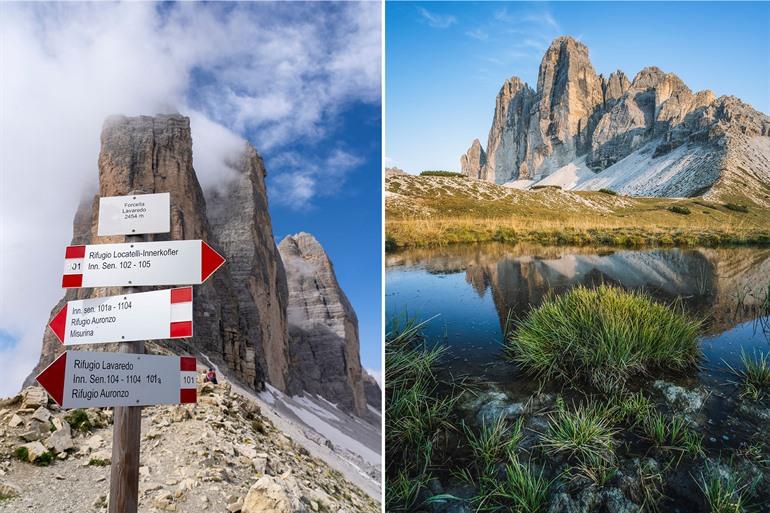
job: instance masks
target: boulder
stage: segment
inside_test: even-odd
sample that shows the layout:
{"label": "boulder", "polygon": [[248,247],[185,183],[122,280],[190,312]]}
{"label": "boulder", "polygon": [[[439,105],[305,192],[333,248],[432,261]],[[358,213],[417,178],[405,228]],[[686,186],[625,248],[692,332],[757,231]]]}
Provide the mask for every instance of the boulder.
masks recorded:
{"label": "boulder", "polygon": [[13,483],[0,481],[0,498],[10,498],[19,496],[21,493],[21,489]]}
{"label": "boulder", "polygon": [[687,414],[699,411],[703,405],[706,395],[703,391],[698,389],[690,390],[684,388],[662,380],[658,380],[653,383],[654,388],[660,392],[666,401],[675,412]]}
{"label": "boulder", "polygon": [[74,446],[72,438],[71,429],[68,423],[63,422],[62,427],[53,432],[50,437],[45,440],[44,445],[48,448],[57,452],[58,453],[62,453],[66,451],[71,450]]}
{"label": "boulder", "polygon": [[48,423],[52,416],[49,410],[45,407],[41,406],[33,413],[32,418],[39,421],[43,423]]}
{"label": "boulder", "polygon": [[46,448],[43,444],[38,441],[34,441],[20,446],[27,450],[27,458],[28,462],[32,463],[47,452],[48,452]]}
{"label": "boulder", "polygon": [[31,409],[36,409],[42,406],[46,406],[48,403],[48,396],[44,389],[38,386],[26,387],[22,392],[22,403],[21,408],[24,409],[30,408]]}
{"label": "boulder", "polygon": [[243,502],[242,513],[308,513],[309,509],[306,504],[302,501],[300,489],[296,481],[292,476],[285,474],[279,477],[267,476],[261,477],[250,489]]}

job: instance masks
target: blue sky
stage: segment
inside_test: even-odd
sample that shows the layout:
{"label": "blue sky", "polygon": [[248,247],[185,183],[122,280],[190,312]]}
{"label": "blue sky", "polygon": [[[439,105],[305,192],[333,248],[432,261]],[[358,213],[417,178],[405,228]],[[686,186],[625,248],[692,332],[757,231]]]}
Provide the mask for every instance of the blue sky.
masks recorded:
{"label": "blue sky", "polygon": [[0,397],[15,392],[37,361],[49,311],[62,296],[60,282],[62,250],[71,240],[73,215],[81,198],[95,193],[98,177],[99,136],[104,119],[111,114],[135,115],[180,111],[192,119],[193,163],[203,188],[218,186],[228,177],[223,162],[249,140],[266,160],[271,217],[276,238],[306,230],[316,236],[332,259],[340,284],[352,302],[360,321],[362,365],[378,373],[381,367],[381,234],[381,5],[374,3],[173,3],[127,2],[58,4],[0,3],[0,67],[3,79],[0,85],[0,359],[8,372],[0,383]]}
{"label": "blue sky", "polygon": [[735,95],[766,114],[770,111],[770,3],[628,2],[499,3],[391,2],[386,5],[386,163],[413,172],[429,169],[459,170],[459,158],[477,137],[485,147],[496,95],[505,79],[517,75],[535,88],[539,63],[550,42],[559,35],[571,35],[583,41],[588,47],[595,71],[606,75],[619,68],[631,78],[642,68],[653,65],[677,74],[692,90],[710,89],[718,95]]}
{"label": "blue sky", "polygon": [[[344,151],[356,152],[355,165],[347,172],[346,183],[332,194],[317,196],[311,205],[298,209],[294,208],[278,197],[283,192],[276,186],[270,172],[272,157],[266,154],[266,163],[268,170],[268,189],[274,234],[279,241],[286,235],[304,231],[312,233],[324,247],[333,263],[338,280],[353,305],[359,320],[362,365],[370,369],[379,370],[381,357],[381,277],[382,255],[381,232],[381,108],[379,104],[358,104],[350,107],[340,114],[331,137]],[[308,156],[316,155],[320,148],[300,144],[297,150]],[[320,173],[333,173],[333,169],[321,168]]]}

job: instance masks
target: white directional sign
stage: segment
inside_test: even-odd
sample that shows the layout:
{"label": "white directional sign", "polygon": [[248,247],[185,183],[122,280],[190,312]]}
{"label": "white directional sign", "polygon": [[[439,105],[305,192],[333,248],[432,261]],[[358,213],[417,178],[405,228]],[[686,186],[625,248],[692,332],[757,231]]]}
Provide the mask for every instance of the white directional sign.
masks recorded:
{"label": "white directional sign", "polygon": [[98,236],[133,234],[166,233],[170,231],[170,193],[159,193],[157,194],[142,194],[125,196],[101,197],[99,201]]}
{"label": "white directional sign", "polygon": [[62,288],[164,285],[187,285],[202,283],[225,262],[224,258],[202,240],[184,240],[182,241],[147,242],[70,246],[66,248],[64,271],[62,282]]}
{"label": "white directional sign", "polygon": [[63,345],[73,345],[191,337],[193,333],[193,314],[192,287],[185,287],[148,292],[70,301],[57,313],[48,325]]}
{"label": "white directional sign", "polygon": [[142,354],[66,351],[35,378],[62,408],[81,408],[193,403],[197,402],[197,384],[196,359],[192,357],[146,355]]}

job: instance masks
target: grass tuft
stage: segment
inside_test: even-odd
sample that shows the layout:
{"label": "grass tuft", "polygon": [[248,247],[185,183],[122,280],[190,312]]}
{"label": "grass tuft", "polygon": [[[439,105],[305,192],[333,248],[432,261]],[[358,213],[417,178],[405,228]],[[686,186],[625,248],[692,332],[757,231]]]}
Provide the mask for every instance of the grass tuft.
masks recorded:
{"label": "grass tuft", "polygon": [[18,447],[14,450],[13,454],[16,459],[23,461],[28,461],[29,457],[29,453],[27,448],[25,447]]}
{"label": "grass tuft", "polygon": [[495,462],[513,459],[522,437],[522,418],[509,426],[504,417],[500,416],[492,425],[483,424],[479,434],[475,432],[463,423],[467,442],[474,456],[475,461],[479,470],[482,475],[493,466]]}
{"label": "grass tuft", "polygon": [[593,402],[589,402],[575,406],[574,410],[563,409],[556,412],[550,417],[547,431],[542,437],[540,444],[546,454],[556,457],[564,457],[571,465],[571,471],[589,478],[595,482],[603,482],[610,476],[615,458],[614,452],[615,444],[614,437],[617,431],[613,428],[612,415],[607,407]]}
{"label": "grass tuft", "polygon": [[729,210],[742,213],[747,213],[749,212],[749,208],[747,206],[739,204],[730,203],[726,203],[724,206]]}
{"label": "grass tuft", "polygon": [[468,178],[463,173],[441,170],[425,170],[420,173],[420,176],[434,176],[445,177],[464,178]]}
{"label": "grass tuft", "polygon": [[506,346],[508,356],[530,373],[549,379],[555,378],[567,381],[581,380],[589,382],[606,392],[621,389],[630,376],[649,372],[654,369],[683,369],[696,364],[701,356],[697,340],[700,323],[688,318],[679,307],[658,304],[640,292],[628,292],[612,286],[603,285],[595,289],[578,286],[565,294],[549,297],[540,307],[533,309],[508,338]]}
{"label": "grass tuft", "polygon": [[748,509],[747,505],[749,498],[748,485],[743,484],[731,473],[720,472],[715,467],[708,470],[706,475],[701,474],[701,479],[698,485],[705,498],[710,513],[745,513]]}
{"label": "grass tuft", "polygon": [[609,195],[614,196],[616,196],[618,193],[616,191],[609,189],[605,188],[601,188],[598,192]]}
{"label": "grass tuft", "polygon": [[84,432],[88,432],[92,430],[93,426],[88,417],[86,411],[79,409],[74,409],[65,416],[64,418],[70,425],[73,430]]}
{"label": "grass tuft", "polygon": [[741,387],[741,397],[749,398],[754,401],[759,401],[770,394],[770,353],[763,354],[755,352],[751,356],[742,350],[741,355],[742,369],[738,370],[728,366],[739,379],[739,383]]}
{"label": "grass tuft", "polygon": [[691,210],[688,207],[684,206],[677,205],[673,205],[669,207],[668,206],[668,210],[674,213],[678,214],[687,215],[691,214]]}
{"label": "grass tuft", "polygon": [[433,465],[435,449],[445,433],[454,428],[449,418],[461,393],[452,391],[438,395],[437,390],[440,383],[434,372],[444,352],[442,347],[427,348],[420,331],[423,325],[411,319],[402,324],[394,320],[386,336],[385,350],[386,358],[386,454],[388,482],[386,487],[389,491],[386,497],[387,506],[389,511],[408,511],[416,505],[421,492],[425,490],[431,478],[430,469]]}
{"label": "grass tuft", "polygon": [[679,416],[675,416],[669,419],[657,412],[650,414],[642,425],[642,429],[645,437],[649,440],[657,447],[661,449],[673,451],[679,451],[681,455],[687,454],[693,457],[703,453],[702,442],[702,436],[690,428],[686,420]]}

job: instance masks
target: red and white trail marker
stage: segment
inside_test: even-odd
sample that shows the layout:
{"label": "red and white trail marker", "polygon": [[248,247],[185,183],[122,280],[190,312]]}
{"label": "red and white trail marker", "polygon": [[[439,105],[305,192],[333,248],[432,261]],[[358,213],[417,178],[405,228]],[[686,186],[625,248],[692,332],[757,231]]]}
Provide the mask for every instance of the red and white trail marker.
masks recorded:
{"label": "red and white trail marker", "polygon": [[196,359],[192,357],[146,355],[142,354],[66,351],[37,376],[37,381],[62,408],[80,408],[197,403],[197,382]]}
{"label": "red and white trail marker", "polygon": [[201,284],[225,263],[225,259],[203,240],[185,240],[181,241],[147,242],[70,246],[66,250],[62,288],[79,288],[125,286],[182,285]]}
{"label": "red and white trail marker", "polygon": [[191,337],[193,333],[193,312],[192,287],[184,287],[156,291],[70,301],[59,311],[48,325],[63,345],[73,345]]}

